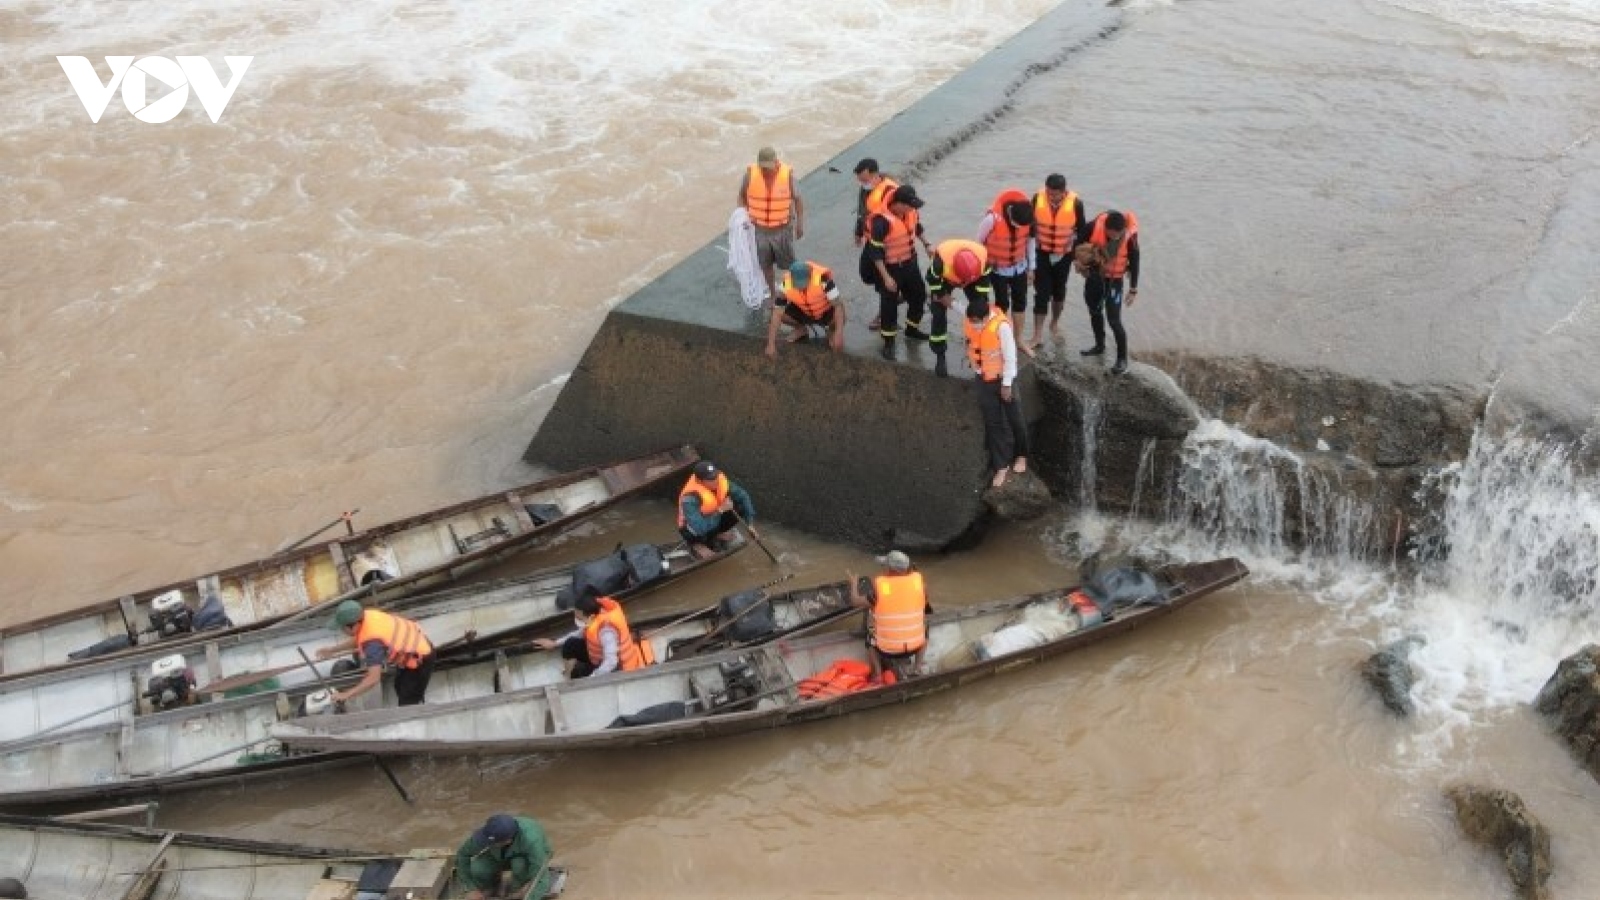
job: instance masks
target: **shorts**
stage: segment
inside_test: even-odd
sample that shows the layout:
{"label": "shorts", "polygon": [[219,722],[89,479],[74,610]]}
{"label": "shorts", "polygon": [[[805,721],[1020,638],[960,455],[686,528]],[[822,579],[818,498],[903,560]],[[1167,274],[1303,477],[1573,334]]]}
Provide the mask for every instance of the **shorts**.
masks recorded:
{"label": "shorts", "polygon": [[789,224],[779,228],[769,229],[755,227],[754,231],[758,263],[765,271],[775,266],[781,268],[789,268],[795,261],[793,245],[793,228]]}
{"label": "shorts", "polygon": [[782,308],[784,312],[784,317],[802,326],[809,326],[813,325],[831,327],[835,317],[835,308],[831,305],[818,317],[813,317],[796,304],[785,304]]}

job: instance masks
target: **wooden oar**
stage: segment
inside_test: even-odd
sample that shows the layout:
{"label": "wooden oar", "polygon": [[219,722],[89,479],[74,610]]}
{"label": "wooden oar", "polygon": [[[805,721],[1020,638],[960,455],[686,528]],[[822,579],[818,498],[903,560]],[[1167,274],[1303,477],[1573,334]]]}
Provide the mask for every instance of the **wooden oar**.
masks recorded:
{"label": "wooden oar", "polygon": [[281,545],[272,555],[275,556],[280,555],[298,547],[336,526],[342,522],[346,524],[348,534],[354,534],[352,521],[354,516],[360,512],[360,508],[340,514],[341,516],[298,540]]}
{"label": "wooden oar", "polygon": [[[690,620],[716,611],[721,606],[721,600],[707,607],[690,612],[677,619],[655,628],[641,635],[641,639],[648,639],[667,630]],[[759,586],[755,590],[763,591],[794,578],[794,573],[788,573]]]}
{"label": "wooden oar", "polygon": [[764,604],[770,605],[770,601],[766,594],[766,589],[794,577],[791,572],[761,587],[762,597],[747,606],[727,621],[718,626],[711,631],[697,639],[677,655],[680,658],[693,655],[702,645],[724,632],[750,612]]}
{"label": "wooden oar", "polygon": [[[293,860],[277,860],[249,863],[171,868],[166,869],[167,872],[218,871],[272,867],[314,865],[392,860],[399,859],[415,859],[419,860],[440,859],[452,857],[453,853],[445,854],[414,853],[405,855],[397,854],[378,854],[347,856],[319,856]],[[140,875],[140,871],[112,873],[116,875]]]}
{"label": "wooden oar", "polygon": [[736,508],[730,510],[738,522],[745,527],[748,532],[750,537],[766,554],[774,565],[780,564],[778,558],[770,549],[738,512]]}

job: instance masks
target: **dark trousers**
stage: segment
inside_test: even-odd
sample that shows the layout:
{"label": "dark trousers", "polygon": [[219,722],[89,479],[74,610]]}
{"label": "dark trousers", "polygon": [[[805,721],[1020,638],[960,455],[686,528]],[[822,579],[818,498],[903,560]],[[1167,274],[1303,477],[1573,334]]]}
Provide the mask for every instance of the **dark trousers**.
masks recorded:
{"label": "dark trousers", "polygon": [[435,656],[431,653],[421,659],[417,668],[413,669],[400,668],[395,670],[394,688],[399,706],[405,706],[422,704],[435,666]]}
{"label": "dark trousers", "polygon": [[1116,344],[1118,360],[1127,358],[1126,334],[1121,319],[1124,294],[1124,282],[1122,278],[1107,279],[1094,275],[1085,280],[1084,299],[1089,312],[1095,346],[1104,348],[1105,325],[1109,322]]}
{"label": "dark trousers", "polygon": [[1020,406],[1020,399],[1014,384],[1010,402],[1001,400],[1001,380],[985,381],[979,380],[979,402],[985,430],[985,442],[989,460],[989,471],[993,473],[1009,467],[1017,457],[1027,456],[1029,450],[1028,437]]}
{"label": "dark trousers", "polygon": [[693,544],[699,544],[714,548],[713,541],[716,537],[734,529],[740,521],[732,510],[721,514],[710,533],[706,535],[696,535],[686,527],[679,529],[679,533],[686,543]]}
{"label": "dark trousers", "polygon": [[997,272],[990,274],[990,283],[992,287],[994,305],[1006,313],[1020,315],[1028,309],[1028,278],[1026,268],[1016,275],[1002,275]]}
{"label": "dark trousers", "polygon": [[567,638],[561,645],[561,657],[565,660],[573,660],[574,664],[570,671],[570,677],[574,679],[588,677],[593,673],[595,666],[589,659],[586,639],[581,636]]}
{"label": "dark trousers", "polygon": [[1034,283],[1034,316],[1039,317],[1046,315],[1047,309],[1059,317],[1063,310],[1069,279],[1072,269],[1072,257],[1071,253],[1063,254],[1059,260],[1053,263],[1049,261],[1049,254],[1039,250],[1035,256]]}
{"label": "dark trousers", "polygon": [[902,301],[907,304],[907,323],[920,326],[927,303],[927,291],[914,255],[909,261],[886,267],[896,283],[897,291],[889,292],[880,284],[875,271],[872,282],[880,300],[880,334],[885,337],[892,337],[898,332],[898,306]]}

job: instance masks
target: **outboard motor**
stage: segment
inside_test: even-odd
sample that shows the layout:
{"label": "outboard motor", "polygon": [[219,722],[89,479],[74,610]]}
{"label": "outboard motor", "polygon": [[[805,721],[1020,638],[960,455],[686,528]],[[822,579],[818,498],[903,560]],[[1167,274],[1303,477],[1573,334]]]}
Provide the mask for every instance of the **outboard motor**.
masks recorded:
{"label": "outboard motor", "polygon": [[735,703],[756,695],[760,690],[759,675],[747,658],[742,657],[733,661],[720,663],[719,670],[726,689],[720,695],[724,703]]}
{"label": "outboard motor", "polygon": [[336,705],[332,698],[332,692],[323,688],[308,695],[303,699],[302,716],[312,716],[337,712]]}
{"label": "outboard motor", "polygon": [[181,590],[172,590],[157,596],[151,601],[150,616],[151,630],[163,638],[168,638],[193,631],[194,623],[194,614],[185,602]]}
{"label": "outboard motor", "polygon": [[186,665],[184,657],[180,654],[174,654],[159,659],[152,663],[151,676],[142,695],[150,701],[153,708],[162,711],[189,704],[192,700],[195,681],[193,673]]}

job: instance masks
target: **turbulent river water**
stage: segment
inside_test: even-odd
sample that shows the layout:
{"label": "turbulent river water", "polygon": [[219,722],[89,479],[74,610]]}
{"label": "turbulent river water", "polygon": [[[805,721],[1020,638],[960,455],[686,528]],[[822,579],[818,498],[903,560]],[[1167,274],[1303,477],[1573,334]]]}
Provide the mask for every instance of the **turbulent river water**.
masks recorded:
{"label": "turbulent river water", "polygon": [[[1122,3],[977,0],[633,5],[381,0],[357,5],[180,0],[166,4],[0,2],[0,185],[11,202],[0,222],[0,454],[0,626],[258,555],[355,505],[374,523],[532,478],[517,457],[609,307],[722,229],[741,167],[766,143],[809,171],[1041,16],[1080,36],[1048,67],[1017,58],[1010,108],[923,173],[929,227],[938,236],[968,232],[995,189],[1063,170],[1091,208],[1132,207],[1144,228],[1145,280],[1128,322],[1134,347],[1260,357],[1394,382],[1459,385],[1493,399],[1469,459],[1438,475],[1452,552],[1419,568],[1344,553],[1349,518],[1328,514],[1314,554],[1290,548],[1270,524],[1281,502],[1258,460],[1290,452],[1208,421],[1184,454],[1190,498],[1153,498],[1154,521],[1120,522],[1067,502],[1041,526],[1004,528],[971,553],[921,560],[937,602],[956,605],[1062,583],[1083,555],[1110,541],[1195,558],[1236,553],[1254,570],[1248,583],[1125,639],[900,708],[717,743],[557,759],[411,760],[396,769],[419,799],[405,808],[370,767],[164,800],[163,824],[363,847],[450,845],[488,813],[512,808],[541,818],[574,876],[568,896],[1502,897],[1508,888],[1495,860],[1461,839],[1440,789],[1463,778],[1515,789],[1553,830],[1557,897],[1600,891],[1600,792],[1526,707],[1559,658],[1600,635],[1596,484],[1523,411],[1536,408],[1586,435],[1595,418],[1600,172],[1600,1],[1586,0],[1132,0]],[[254,54],[252,66],[218,124],[191,107],[167,125],[137,123],[116,101],[91,125],[54,56]],[[1420,632],[1416,718],[1390,717],[1354,672],[1377,644]],[[526,567],[669,532],[667,504],[644,500],[614,511]],[[867,565],[866,554],[775,528],[771,540],[801,581]],[[771,576],[765,558],[749,554],[648,601],[663,610]],[[1187,502],[1254,511],[1251,527],[1200,528],[1165,521]],[[851,247],[802,247],[810,255],[847,261]],[[1085,334],[1084,313],[1069,305],[1069,341]]]}

